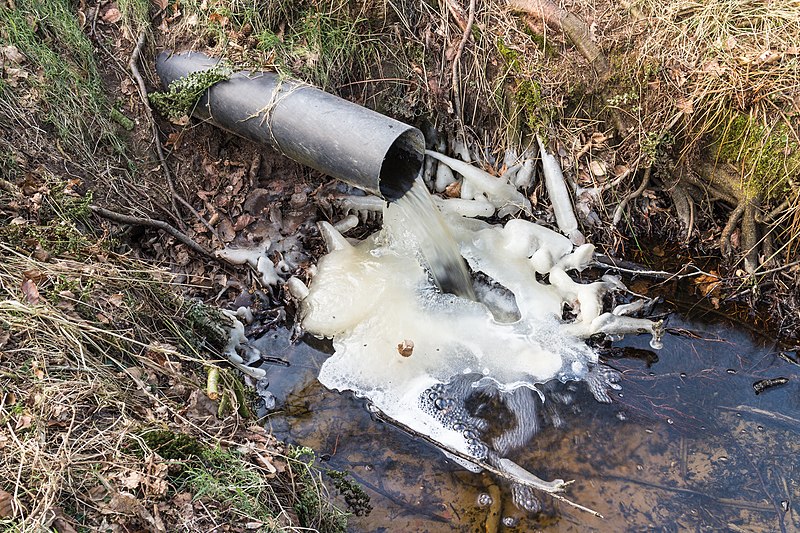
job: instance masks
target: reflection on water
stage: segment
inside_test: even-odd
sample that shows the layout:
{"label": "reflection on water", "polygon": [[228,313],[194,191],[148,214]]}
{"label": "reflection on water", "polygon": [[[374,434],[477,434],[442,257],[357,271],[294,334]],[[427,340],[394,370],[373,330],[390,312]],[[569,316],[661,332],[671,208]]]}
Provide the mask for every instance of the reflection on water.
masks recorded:
{"label": "reflection on water", "polygon": [[[351,517],[353,531],[525,531],[537,528],[546,531],[639,531],[654,527],[672,530],[792,531],[800,529],[800,395],[798,391],[798,367],[782,358],[771,346],[761,346],[746,334],[728,326],[690,322],[671,317],[672,334],[667,336],[657,358],[648,355],[647,339],[630,337],[616,345],[628,348],[609,362],[624,373],[623,391],[614,391],[615,404],[598,404],[582,386],[575,393],[576,401],[561,413],[563,428],[545,427],[513,460],[542,477],[576,479],[566,495],[606,516],[603,520],[556,503],[542,495],[545,511],[536,518],[525,517],[512,505],[509,487],[485,474],[474,474],[450,462],[428,444],[420,442],[392,426],[371,419],[363,401],[325,390],[314,378],[325,354],[306,344],[289,345],[287,331],[271,332],[257,342],[264,353],[289,359],[292,367],[268,367],[271,392],[278,398],[279,411],[269,416],[268,424],[279,438],[314,447],[332,468],[349,470],[370,494],[374,510],[368,517]],[[789,383],[755,394],[753,383],[775,377],[789,377]]]}

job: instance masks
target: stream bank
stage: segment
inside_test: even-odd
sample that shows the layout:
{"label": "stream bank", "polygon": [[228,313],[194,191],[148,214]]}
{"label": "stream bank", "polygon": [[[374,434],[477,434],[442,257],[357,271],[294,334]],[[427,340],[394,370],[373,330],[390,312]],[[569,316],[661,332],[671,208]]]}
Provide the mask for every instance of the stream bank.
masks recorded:
{"label": "stream bank", "polygon": [[[350,99],[437,133],[437,143],[448,144],[447,130],[465,137],[470,158],[494,173],[502,172],[506,147],[523,152],[526,135],[537,130],[544,132],[570,180],[581,187],[575,203],[588,237],[610,256],[627,258],[652,270],[689,273],[696,299],[726,315],[744,308],[744,319],[794,347],[798,330],[795,226],[797,217],[795,90],[796,53],[771,19],[793,27],[792,13],[745,12],[748,27],[772,36],[768,49],[761,36],[750,42],[730,15],[714,35],[720,42],[672,41],[709,19],[722,4],[713,1],[703,8],[678,2],[577,3],[567,6],[606,56],[610,77],[594,72],[582,51],[546,17],[528,16],[491,2],[478,5],[468,32],[468,5],[455,2],[341,3],[298,2],[257,9],[243,2],[163,3],[156,8],[144,1],[71,3],[59,0],[48,13],[36,1],[2,4],[2,141],[3,235],[17,252],[48,264],[66,260],[88,262],[82,249],[101,245],[99,262],[119,260],[102,249],[162,265],[177,276],[175,291],[217,307],[255,306],[258,321],[248,333],[285,324],[293,309],[281,289],[263,286],[251,269],[223,264],[212,253],[226,245],[248,245],[279,236],[298,235],[310,259],[293,272],[305,280],[323,245],[309,220],[338,218],[345,190],[276,154],[180,116],[169,122],[155,114],[156,129],[129,64],[137,64],[147,91],[158,90],[151,63],[156,51],[177,46],[197,48],[244,64],[271,65]],[[57,304],[81,298],[89,275],[41,277],[27,267],[8,275],[10,300],[27,301],[31,281]],[[543,186],[527,191],[539,219],[554,221]],[[710,102],[695,96],[717,95],[714,84],[736,80],[741,101],[729,96]],[[114,222],[87,211],[90,204],[131,217]],[[138,509],[112,507],[111,518],[145,520]],[[199,246],[183,244],[153,221],[169,224]],[[25,402],[19,402],[11,420],[25,433]],[[368,224],[352,231],[361,238],[379,223],[367,212]],[[18,375],[17,387],[26,388],[39,373]],[[648,34],[671,44],[651,54],[658,41],[643,40]],[[758,360],[762,354],[745,349],[743,359]],[[795,384],[759,395],[769,399]],[[91,238],[81,245],[71,228]],[[778,171],[787,173],[773,185],[770,179]],[[17,367],[19,360],[3,358],[4,365]],[[734,160],[733,170],[716,162]],[[703,270],[682,270],[687,262]],[[202,390],[203,371],[194,378]],[[96,305],[107,318],[106,303]],[[69,54],[58,47],[70,42]]]}

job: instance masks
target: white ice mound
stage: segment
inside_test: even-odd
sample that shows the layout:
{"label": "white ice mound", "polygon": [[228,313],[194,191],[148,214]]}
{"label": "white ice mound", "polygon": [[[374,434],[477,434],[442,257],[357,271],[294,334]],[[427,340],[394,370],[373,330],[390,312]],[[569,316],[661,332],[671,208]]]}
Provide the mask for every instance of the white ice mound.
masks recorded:
{"label": "white ice mound", "polygon": [[[386,415],[459,451],[470,454],[468,438],[444,424],[419,398],[431,387],[466,374],[476,374],[478,383],[491,384],[504,393],[523,387],[532,389],[551,380],[590,380],[589,371],[597,362],[597,355],[582,339],[595,332],[594,322],[602,315],[601,297],[612,285],[605,282],[584,285],[573,282],[564,271],[584,268],[593,257],[591,244],[574,249],[568,238],[546,228],[524,220],[512,220],[502,227],[445,213],[463,254],[475,272],[479,270],[513,293],[520,318],[512,322],[499,322],[485,304],[438,292],[416,256],[414,240],[398,223],[392,206],[386,211],[384,230],[353,246],[328,223],[320,224],[330,253],[321,259],[309,291],[301,303],[302,326],[308,333],[333,338],[335,352],[322,366],[318,378],[326,387],[367,397]],[[638,330],[653,330],[651,321],[613,315],[613,320],[635,320]],[[577,318],[567,323],[561,319],[565,304],[576,310]],[[543,282],[543,275],[550,275],[551,283]]]}

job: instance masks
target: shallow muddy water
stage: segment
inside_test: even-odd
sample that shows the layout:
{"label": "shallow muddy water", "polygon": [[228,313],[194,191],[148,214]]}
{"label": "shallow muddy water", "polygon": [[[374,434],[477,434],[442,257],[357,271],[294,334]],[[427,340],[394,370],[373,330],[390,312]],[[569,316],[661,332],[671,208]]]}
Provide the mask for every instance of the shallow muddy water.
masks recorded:
{"label": "shallow muddy water", "polygon": [[[619,358],[610,359],[610,365],[624,372],[623,391],[613,392],[615,404],[598,404],[581,385],[570,411],[563,411],[564,428],[545,427],[513,460],[543,478],[575,479],[565,496],[604,515],[601,519],[541,496],[546,510],[536,518],[525,517],[513,507],[507,486],[485,474],[474,474],[449,461],[428,444],[371,417],[362,400],[326,390],[314,379],[328,347],[319,341],[290,345],[288,330],[270,331],[255,343],[265,354],[288,359],[290,367],[267,366],[270,391],[277,397],[277,410],[268,416],[267,426],[287,442],[314,447],[326,467],[350,471],[370,495],[373,510],[368,517],[351,517],[351,531],[627,531],[661,530],[800,531],[800,368],[782,357],[776,348],[731,325],[672,314],[663,349],[652,353],[645,337],[628,337],[614,345],[626,348]],[[753,384],[765,378],[788,377],[788,383],[755,393]]]}

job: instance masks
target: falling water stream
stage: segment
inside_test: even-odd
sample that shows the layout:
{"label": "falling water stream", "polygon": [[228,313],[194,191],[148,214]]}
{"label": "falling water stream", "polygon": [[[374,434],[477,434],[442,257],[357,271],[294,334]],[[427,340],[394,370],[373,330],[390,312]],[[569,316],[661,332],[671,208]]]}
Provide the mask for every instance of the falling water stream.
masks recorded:
{"label": "falling water stream", "polygon": [[417,177],[411,189],[394,203],[400,213],[400,221],[416,239],[418,247],[437,285],[442,291],[473,300],[475,297],[469,273],[458,247],[439,210],[435,205],[431,196],[421,178]]}

